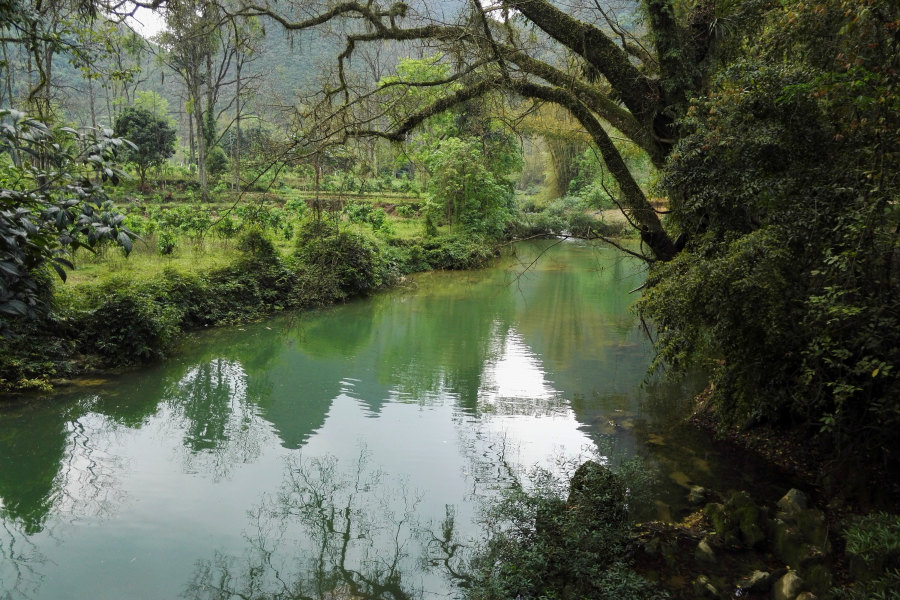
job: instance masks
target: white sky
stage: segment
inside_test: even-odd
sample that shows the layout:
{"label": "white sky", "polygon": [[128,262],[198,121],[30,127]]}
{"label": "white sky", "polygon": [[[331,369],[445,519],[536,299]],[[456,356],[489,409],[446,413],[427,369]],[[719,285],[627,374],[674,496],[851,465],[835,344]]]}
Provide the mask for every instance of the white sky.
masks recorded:
{"label": "white sky", "polygon": [[164,20],[162,15],[145,8],[139,7],[136,12],[134,17],[127,19],[128,24],[137,32],[148,39],[154,36],[164,29]]}

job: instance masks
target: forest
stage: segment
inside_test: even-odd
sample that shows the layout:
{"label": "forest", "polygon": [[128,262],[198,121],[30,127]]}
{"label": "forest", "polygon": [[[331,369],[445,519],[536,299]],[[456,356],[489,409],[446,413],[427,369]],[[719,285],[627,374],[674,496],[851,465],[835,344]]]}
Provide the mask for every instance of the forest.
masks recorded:
{"label": "forest", "polygon": [[[198,329],[258,322],[273,315],[337,304],[408,284],[421,272],[485,269],[527,240],[585,241],[637,261],[644,279],[631,295],[631,314],[654,353],[645,380],[704,380],[690,417],[718,437],[804,468],[825,515],[807,515],[806,500],[778,504],[781,521],[744,495],[724,491],[699,513],[711,532],[710,553],[763,548],[788,568],[787,575],[752,589],[782,598],[900,598],[900,194],[900,4],[892,0],[413,0],[409,2],[307,0],[6,0],[0,11],[0,399],[47,397],[74,379],[164,362]],[[464,597],[661,598],[671,593],[633,571],[634,522],[624,509],[639,472],[581,466],[561,482],[544,473],[535,495],[522,483],[492,509],[493,535],[457,574]],[[695,597],[732,598],[714,576],[690,574]],[[699,527],[685,521],[670,543],[676,548]],[[827,519],[825,537],[804,519]]]}

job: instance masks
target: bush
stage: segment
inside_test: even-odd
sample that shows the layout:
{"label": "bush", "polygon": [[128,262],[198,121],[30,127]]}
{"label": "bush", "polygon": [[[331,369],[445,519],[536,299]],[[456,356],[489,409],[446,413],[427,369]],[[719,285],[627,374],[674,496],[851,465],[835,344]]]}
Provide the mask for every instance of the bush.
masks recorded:
{"label": "bush", "polygon": [[177,236],[169,230],[161,230],[158,235],[157,240],[157,244],[158,250],[161,255],[171,255],[175,250],[177,246]]}
{"label": "bush", "polygon": [[634,600],[665,598],[666,594],[627,567],[627,550],[630,532],[628,479],[594,461],[587,461],[578,468],[568,486],[557,476],[543,469],[534,469],[529,476],[529,485],[517,485],[502,495],[499,501],[485,511],[484,520],[490,533],[488,540],[481,545],[472,563],[474,570],[471,582],[464,594],[472,600],[505,600],[511,598],[536,598]]}
{"label": "bush", "polygon": [[368,293],[384,284],[388,271],[375,242],[360,234],[343,229],[336,230],[315,222],[305,226],[300,232],[296,254],[300,277],[304,281],[300,291],[305,297],[327,302],[346,299],[351,296]]}
{"label": "bush", "polygon": [[400,205],[395,209],[398,215],[404,218],[412,218],[416,216],[417,212],[413,206],[409,205]]}
{"label": "bush", "polygon": [[207,167],[211,175],[218,176],[226,172],[227,172],[229,163],[228,157],[222,148],[216,146],[211,148],[206,159]]}
{"label": "bush", "polygon": [[371,204],[365,203],[349,203],[345,209],[349,221],[353,223],[368,223],[373,212],[373,208]]}
{"label": "bush", "polygon": [[130,285],[111,285],[102,289],[105,298],[98,308],[88,314],[89,323],[81,337],[80,346],[84,351],[101,356],[111,365],[128,365],[163,357],[178,330],[180,314],[174,306],[160,304],[140,290]]}
{"label": "bush", "polygon": [[273,243],[265,234],[261,228],[256,227],[249,230],[243,234],[238,242],[237,247],[240,251],[256,257],[273,257],[277,255],[277,251]]}
{"label": "bush", "polygon": [[421,244],[423,258],[430,268],[449,270],[463,270],[483,267],[490,260],[497,256],[497,250],[480,237],[457,235],[431,239]]}

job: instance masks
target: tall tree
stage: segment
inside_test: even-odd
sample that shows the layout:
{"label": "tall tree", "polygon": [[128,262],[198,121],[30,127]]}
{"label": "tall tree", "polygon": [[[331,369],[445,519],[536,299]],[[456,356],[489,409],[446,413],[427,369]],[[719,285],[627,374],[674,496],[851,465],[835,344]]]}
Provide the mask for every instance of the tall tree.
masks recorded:
{"label": "tall tree", "polygon": [[135,165],[139,173],[141,189],[146,189],[146,174],[151,167],[160,165],[167,159],[174,154],[176,139],[176,131],[171,125],[167,117],[162,117],[145,108],[131,106],[122,110],[115,122],[115,135],[127,139],[133,143],[135,147],[127,149],[123,158]]}
{"label": "tall tree", "polygon": [[218,12],[215,6],[202,0],[179,1],[166,4],[165,15],[167,29],[156,38],[163,51],[160,59],[183,79],[188,95],[187,107],[196,133],[197,162],[202,198],[208,202],[209,192],[207,165],[207,156],[210,149],[210,133],[206,130],[210,123],[210,115],[213,108],[210,104],[214,99],[208,88],[213,84],[211,80],[211,65],[218,48]]}

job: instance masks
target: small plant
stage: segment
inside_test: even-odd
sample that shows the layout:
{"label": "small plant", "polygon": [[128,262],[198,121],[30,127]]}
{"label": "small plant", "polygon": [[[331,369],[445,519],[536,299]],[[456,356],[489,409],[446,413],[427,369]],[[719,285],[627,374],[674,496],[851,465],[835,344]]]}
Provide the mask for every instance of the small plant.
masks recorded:
{"label": "small plant", "polygon": [[353,223],[369,223],[373,210],[372,205],[367,203],[353,203],[347,205],[345,212],[347,213],[349,221]]}
{"label": "small plant", "polygon": [[157,245],[159,253],[164,256],[168,256],[173,254],[177,246],[177,237],[173,232],[166,230],[160,230],[157,240]]}
{"label": "small plant", "polygon": [[302,218],[308,210],[308,206],[304,200],[299,198],[291,198],[284,204],[284,211],[291,215],[298,218]]}
{"label": "small plant", "polygon": [[383,208],[377,208],[372,211],[369,216],[369,223],[372,225],[373,231],[378,231],[384,228],[387,224],[387,214]]}
{"label": "small plant", "polygon": [[412,206],[408,205],[401,205],[397,207],[396,211],[398,215],[404,218],[411,218],[416,216],[416,211]]}

